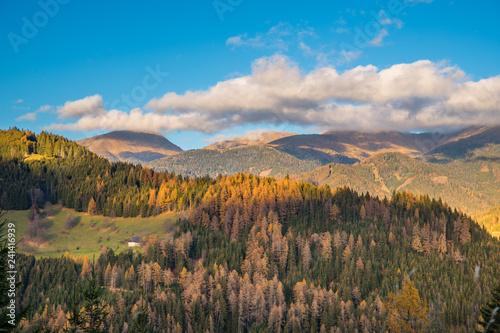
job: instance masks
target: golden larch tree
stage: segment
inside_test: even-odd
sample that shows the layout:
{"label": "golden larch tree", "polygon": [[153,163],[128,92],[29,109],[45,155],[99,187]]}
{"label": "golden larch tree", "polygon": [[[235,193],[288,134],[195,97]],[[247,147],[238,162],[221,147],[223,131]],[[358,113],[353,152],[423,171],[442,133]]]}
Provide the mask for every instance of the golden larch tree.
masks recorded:
{"label": "golden larch tree", "polygon": [[410,333],[417,332],[425,332],[428,326],[427,315],[429,309],[425,301],[421,298],[417,289],[412,281],[408,280],[403,285],[402,291],[398,294],[389,294],[389,301],[385,304],[388,311],[388,324],[390,332],[406,332]]}

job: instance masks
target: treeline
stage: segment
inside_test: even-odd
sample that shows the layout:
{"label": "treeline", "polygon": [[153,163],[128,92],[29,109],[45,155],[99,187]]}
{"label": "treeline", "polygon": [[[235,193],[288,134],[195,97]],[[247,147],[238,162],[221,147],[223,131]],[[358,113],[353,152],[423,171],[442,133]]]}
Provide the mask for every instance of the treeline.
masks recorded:
{"label": "treeline", "polygon": [[76,157],[91,154],[88,150],[74,142],[67,139],[61,136],[45,132],[37,134],[28,130],[20,130],[15,127],[8,130],[0,130],[0,155],[3,157],[8,157],[21,159],[31,154],[38,154],[47,157]]}

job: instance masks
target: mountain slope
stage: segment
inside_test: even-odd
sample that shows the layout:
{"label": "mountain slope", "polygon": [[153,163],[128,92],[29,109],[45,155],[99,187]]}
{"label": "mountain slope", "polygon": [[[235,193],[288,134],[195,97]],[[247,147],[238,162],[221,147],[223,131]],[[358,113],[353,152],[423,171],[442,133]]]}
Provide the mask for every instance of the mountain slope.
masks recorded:
{"label": "mountain slope", "polygon": [[155,133],[150,133],[130,131],[115,131],[109,133],[78,141],[77,143],[87,148],[93,152],[101,156],[106,158],[112,162],[119,161],[138,163],[143,163],[177,153],[182,152],[182,149],[172,143],[164,137]]}
{"label": "mountain slope", "polygon": [[330,159],[325,159],[315,155],[307,154],[299,158],[268,146],[261,146],[256,145],[225,149],[216,150],[212,149],[202,149],[186,151],[176,155],[167,156],[163,158],[148,163],[147,166],[152,167],[156,170],[163,171],[168,171],[193,176],[203,176],[208,175],[215,178],[218,174],[229,175],[246,171],[253,174],[265,176],[284,176],[287,174],[298,174],[304,172],[310,171],[325,164],[330,162]]}
{"label": "mountain slope", "polygon": [[[385,332],[388,314],[396,316],[401,306],[391,308],[394,296],[409,299],[404,290],[410,274],[412,286],[419,289],[412,292],[411,307],[424,305],[429,308],[428,327],[433,332],[468,331],[479,315],[474,309],[485,302],[500,274],[500,243],[473,221],[442,203],[407,193],[397,193],[387,200],[380,200],[345,188],[334,191],[330,189],[288,179],[279,180],[241,174],[219,179],[189,191],[189,201],[199,199],[177,223],[166,222],[165,229],[151,227],[149,232],[130,228],[134,221],[94,219],[83,215],[79,225],[68,231],[63,229],[63,216],[44,217],[48,234],[54,235],[80,258],[65,256],[48,260],[19,255],[18,271],[24,282],[17,291],[20,297],[31,302],[33,314],[30,330],[36,326],[38,318],[54,317],[58,310],[62,319],[71,307],[71,288],[86,276],[90,262],[85,252],[102,248],[93,267],[108,282],[105,294],[118,300],[109,304],[108,327],[127,328],[129,332],[140,332],[131,310],[143,305],[156,323],[168,323],[164,326],[156,325],[159,332],[171,326],[177,331],[207,332],[213,326],[224,332],[238,332],[245,321],[249,332],[319,332]],[[142,252],[122,250],[132,231],[144,235]],[[168,203],[178,194],[176,189],[162,199],[159,193],[156,200]],[[93,235],[92,246],[78,247],[85,238]],[[150,282],[140,278],[140,273],[152,271]],[[52,332],[55,320],[46,320]],[[199,301],[204,295],[210,295],[206,302]],[[422,323],[419,332],[427,331]],[[221,313],[219,322],[213,320]],[[481,267],[481,274],[473,274]]]}
{"label": "mountain slope", "polygon": [[474,129],[469,135],[465,136],[463,135],[455,140],[449,140],[444,144],[439,146],[426,154],[426,159],[432,162],[449,162],[458,159],[464,159],[476,157],[495,158],[500,158],[500,126],[487,128],[486,127]]}
{"label": "mountain slope", "polygon": [[319,185],[328,185],[333,188],[341,186],[349,186],[358,191],[369,192],[374,195],[388,196],[394,191],[406,190],[418,194],[426,194],[435,198],[441,198],[452,206],[460,209],[469,214],[475,215],[497,204],[500,193],[500,163],[491,160],[475,159],[464,161],[457,161],[446,164],[439,164],[427,163],[399,153],[386,153],[374,156],[354,165],[329,164],[308,173],[294,176],[293,178],[306,180]]}
{"label": "mountain slope", "polygon": [[269,132],[264,132],[250,136],[245,136],[232,140],[213,144],[201,149],[187,151],[150,162],[149,165],[158,170],[167,170],[184,174],[198,176],[236,173],[246,171],[258,174],[263,173],[274,176],[292,175],[312,170],[312,168],[321,166],[329,163],[352,164],[365,159],[378,153],[391,152],[398,152],[413,156],[419,156],[426,152],[423,144],[431,134],[427,133],[417,134],[393,132],[362,133],[358,132],[327,132],[320,134],[307,134],[299,135],[291,133]]}
{"label": "mountain slope", "polygon": [[413,156],[419,156],[426,152],[424,142],[430,138],[431,133],[422,133],[418,134],[412,133],[390,132],[379,132],[365,133],[353,131],[341,131],[337,132],[326,132],[319,134],[299,135],[291,136],[276,140],[268,144],[278,149],[289,150],[311,149],[315,151],[331,155],[339,154],[346,157],[360,161],[373,155],[386,152],[398,152]]}

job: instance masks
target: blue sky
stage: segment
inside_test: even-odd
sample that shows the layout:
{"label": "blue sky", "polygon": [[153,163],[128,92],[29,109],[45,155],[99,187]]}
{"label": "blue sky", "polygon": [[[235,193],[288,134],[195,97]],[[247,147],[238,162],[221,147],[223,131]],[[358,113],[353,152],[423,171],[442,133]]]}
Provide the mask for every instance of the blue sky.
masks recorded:
{"label": "blue sky", "polygon": [[500,69],[498,63],[500,52],[500,31],[496,23],[500,5],[499,1],[407,1],[401,0],[367,1],[264,1],[257,0],[183,1],[107,1],[47,0],[22,2],[7,0],[0,2],[0,37],[0,129],[15,126],[36,131],[49,130],[76,140],[118,129],[156,130],[184,149],[200,148],[214,141],[262,129],[306,133],[335,129],[383,130],[430,130],[438,128],[500,123]]}

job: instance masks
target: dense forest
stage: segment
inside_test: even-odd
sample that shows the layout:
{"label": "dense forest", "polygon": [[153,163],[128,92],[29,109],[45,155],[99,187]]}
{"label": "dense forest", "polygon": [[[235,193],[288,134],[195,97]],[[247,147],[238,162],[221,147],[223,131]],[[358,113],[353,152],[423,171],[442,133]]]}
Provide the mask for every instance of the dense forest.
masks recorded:
{"label": "dense forest", "polygon": [[[18,293],[18,303],[29,307],[30,312],[23,324],[25,331],[77,331],[77,327],[96,332],[399,332],[445,331],[472,332],[491,318],[485,318],[492,309],[484,306],[499,283],[500,242],[474,221],[440,201],[404,192],[394,192],[391,197],[382,199],[344,187],[336,189],[288,179],[263,178],[247,174],[193,179],[122,163],[111,163],[60,137],[45,133],[37,135],[15,129],[1,133],[2,159],[0,165],[3,209],[28,209],[41,210],[45,202],[62,202],[65,206],[98,214],[121,216],[150,215],[172,210],[184,210],[186,218],[179,219],[174,237],[152,235],[141,240],[142,252],[125,251],[118,253],[104,247],[96,261],[86,257],[36,258],[30,255],[18,255],[18,269],[21,284]],[[24,199],[18,203],[15,194]]]}
{"label": "dense forest", "polygon": [[87,211],[90,203],[95,213],[107,216],[148,216],[158,214],[166,210],[185,209],[196,206],[204,192],[214,180],[207,177],[192,179],[165,172],[155,172],[149,169],[122,162],[112,163],[80,146],[62,137],[44,132],[38,135],[15,129],[0,132],[0,194],[0,204],[4,210],[15,209],[28,209],[36,205],[41,206],[47,201],[54,203],[60,202],[66,207],[80,211]]}
{"label": "dense forest", "polygon": [[287,174],[297,174],[309,171],[326,164],[332,162],[332,158],[327,155],[323,156],[308,150],[301,151],[301,154],[290,154],[289,152],[267,146],[254,145],[252,146],[218,150],[204,149],[189,150],[182,153],[164,157],[150,162],[147,165],[157,170],[162,171],[166,170],[190,176],[200,176],[209,175],[215,178],[218,174],[227,175],[248,171],[255,174],[266,173],[271,176],[283,176]]}

